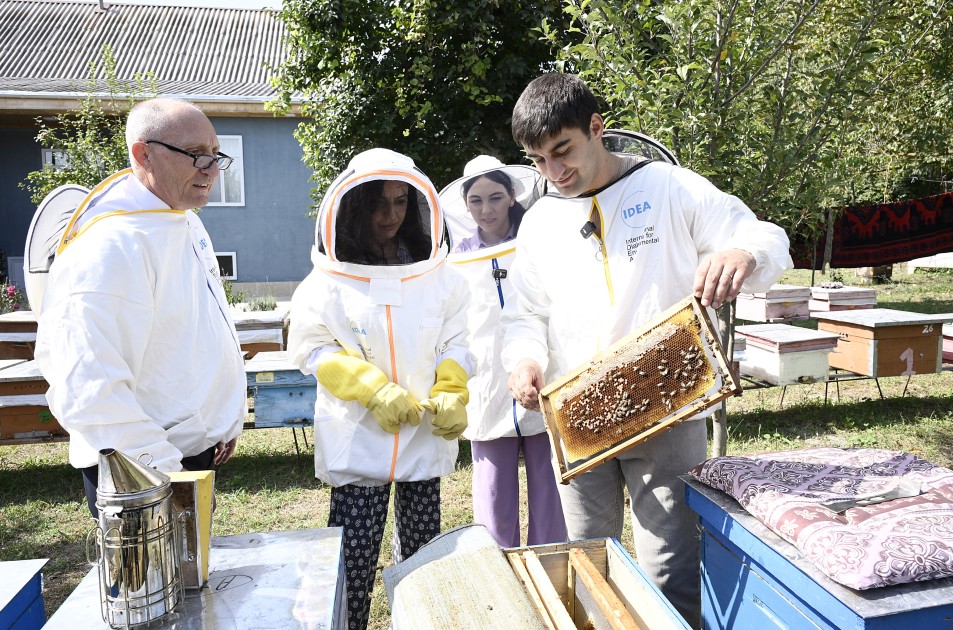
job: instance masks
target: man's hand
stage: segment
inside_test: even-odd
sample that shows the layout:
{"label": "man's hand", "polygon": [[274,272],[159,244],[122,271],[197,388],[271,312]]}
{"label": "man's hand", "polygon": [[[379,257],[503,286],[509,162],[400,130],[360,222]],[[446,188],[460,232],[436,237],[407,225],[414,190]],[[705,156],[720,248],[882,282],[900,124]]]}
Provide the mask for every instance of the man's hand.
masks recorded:
{"label": "man's hand", "polygon": [[508,383],[509,389],[515,400],[525,409],[533,411],[540,411],[538,395],[544,384],[544,376],[541,368],[535,361],[528,359],[522,359],[510,375]]}
{"label": "man's hand", "polygon": [[740,292],[744,281],[754,272],[756,265],[755,257],[748,252],[740,249],[731,249],[717,252],[701,263],[695,272],[694,293],[695,297],[700,299],[702,306],[711,306],[717,310],[724,303],[735,299]]}
{"label": "man's hand", "polygon": [[234,451],[236,446],[238,437],[237,436],[228,442],[219,442],[215,447],[213,462],[214,465],[220,465],[226,462],[230,458]]}

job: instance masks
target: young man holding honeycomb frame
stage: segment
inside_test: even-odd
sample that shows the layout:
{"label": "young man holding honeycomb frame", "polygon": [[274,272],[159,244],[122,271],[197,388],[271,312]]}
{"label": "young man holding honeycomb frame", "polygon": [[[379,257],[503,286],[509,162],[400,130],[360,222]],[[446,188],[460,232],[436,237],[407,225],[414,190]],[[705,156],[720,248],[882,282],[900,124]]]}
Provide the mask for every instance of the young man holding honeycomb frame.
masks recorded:
{"label": "young man holding honeycomb frame", "polygon": [[[539,409],[539,393],[544,387],[692,293],[707,307],[716,308],[741,293],[767,290],[791,264],[786,233],[773,224],[760,221],[740,199],[719,190],[702,177],[686,169],[634,155],[611,153],[603,144],[604,123],[595,96],[577,76],[554,73],[541,76],[529,84],[513,108],[512,135],[556,192],[539,201],[525,218],[520,234],[520,247],[513,266],[518,299],[508,302],[502,319],[507,328],[502,362],[510,374],[509,388],[518,402],[527,409]],[[685,421],[560,486],[570,540],[622,536],[625,487],[631,498],[635,550],[639,563],[690,625],[700,624],[698,540],[694,515],[684,503],[680,476],[707,456],[707,426],[701,417]]]}

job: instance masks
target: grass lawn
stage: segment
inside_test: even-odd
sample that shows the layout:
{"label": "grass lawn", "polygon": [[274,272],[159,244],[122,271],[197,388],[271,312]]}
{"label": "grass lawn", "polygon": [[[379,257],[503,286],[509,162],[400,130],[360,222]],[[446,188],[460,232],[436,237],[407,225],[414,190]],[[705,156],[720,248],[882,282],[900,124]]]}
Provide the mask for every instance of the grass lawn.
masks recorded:
{"label": "grass lawn", "polygon": [[[873,380],[850,381],[826,388],[823,384],[790,386],[782,393],[781,388],[752,389],[728,400],[729,454],[820,446],[875,447],[907,451],[944,466],[953,467],[953,370],[934,375],[917,375],[910,380],[906,395],[901,397],[907,378],[880,378],[883,400]],[[93,523],[84,504],[80,474],[68,465],[66,443],[0,446],[0,560],[51,558],[45,569],[45,601],[48,615],[54,612],[89,569],[85,556],[85,538]],[[330,489],[314,479],[310,449],[297,454],[290,429],[252,430],[243,434],[234,458],[220,470],[217,483],[218,505],[213,530],[214,535],[320,527],[326,526]],[[878,286],[878,306],[918,312],[953,313],[953,273],[922,271],[908,276],[898,264],[892,283]],[[471,468],[469,445],[462,442],[455,472],[442,480],[443,524],[445,529],[469,522],[473,516],[470,498]],[[386,628],[389,618],[382,581],[378,578],[371,614],[371,628]],[[811,272],[796,271],[786,274],[782,283],[810,285]],[[390,562],[390,521],[380,556],[382,566]],[[854,283],[851,270],[840,271],[846,285]],[[631,549],[628,531],[621,542]],[[815,283],[831,277],[816,274]]]}

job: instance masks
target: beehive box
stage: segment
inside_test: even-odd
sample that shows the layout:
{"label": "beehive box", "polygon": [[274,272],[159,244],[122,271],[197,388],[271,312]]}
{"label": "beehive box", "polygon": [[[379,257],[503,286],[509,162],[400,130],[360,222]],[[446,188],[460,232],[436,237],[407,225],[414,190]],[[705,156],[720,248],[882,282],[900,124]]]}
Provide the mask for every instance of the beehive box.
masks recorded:
{"label": "beehive box", "polygon": [[2,360],[0,364],[0,396],[33,395],[41,395],[46,393],[49,387],[39,370],[35,360]]}
{"label": "beehive box", "polygon": [[837,630],[844,629],[893,630],[949,628],[953,612],[953,579],[948,578],[863,590],[847,588],[831,580],[793,546],[752,516],[730,496],[685,475],[686,503],[700,516],[702,592],[702,626],[707,630],[787,628],[793,630]]}
{"label": "beehive box", "polygon": [[775,284],[766,291],[758,293],[740,293],[735,300],[736,307],[735,314],[737,318],[749,321],[769,322],[796,319],[803,319],[809,316],[808,302],[811,297],[811,289],[807,287],[781,284]]}
{"label": "beehive box", "polygon": [[39,441],[52,438],[66,438],[68,435],[51,413],[47,405],[45,395],[32,395],[8,396],[0,396],[0,441],[13,441],[24,442]]}
{"label": "beehive box", "polygon": [[391,610],[392,630],[468,629],[503,628],[573,630],[579,628],[642,628],[648,630],[688,629],[686,623],[616,540],[607,538],[500,550],[484,526],[475,524],[456,528],[441,534],[404,562],[384,569],[383,577]]}
{"label": "beehive box", "polygon": [[280,303],[278,308],[270,311],[248,311],[231,308],[230,313],[236,328],[241,348],[249,359],[262,352],[277,352],[285,349],[289,323],[290,303]]}
{"label": "beehive box", "polygon": [[33,359],[37,327],[37,322],[33,311],[17,311],[0,315],[0,359],[15,359],[28,360]]}
{"label": "beehive box", "polygon": [[557,476],[563,483],[715,404],[741,390],[729,367],[708,312],[695,297],[689,297],[623,338],[589,361],[543,388],[539,397],[554,452]]}
{"label": "beehive box", "polygon": [[245,363],[248,391],[254,399],[254,428],[293,427],[313,424],[317,382],[314,376],[302,374],[288,359],[285,351],[278,352],[261,352]]}
{"label": "beehive box", "polygon": [[838,344],[839,334],[812,330],[784,324],[760,324],[735,327],[736,333],[747,340],[745,357],[740,366],[742,374],[774,385],[785,385],[826,381],[829,371],[828,354]]}
{"label": "beehive box", "polygon": [[43,583],[41,571],[49,559],[32,559],[0,562],[0,576],[4,576],[0,583],[0,627],[21,630],[29,630],[43,627],[46,621],[45,607],[42,592]]}
{"label": "beehive box", "polygon": [[875,308],[861,310],[820,313],[813,314],[818,321],[819,330],[839,334],[840,338],[836,349],[829,357],[830,366],[870,377],[902,376],[939,372],[941,365],[942,325],[945,317],[890,309]]}
{"label": "beehive box", "polygon": [[876,290],[868,288],[845,286],[835,288],[825,287],[811,287],[811,298],[809,302],[809,309],[812,314],[816,311],[825,312],[874,308],[876,304]]}
{"label": "beehive box", "polygon": [[603,539],[534,546],[505,550],[508,560],[533,601],[540,616],[558,630],[580,628],[646,629],[658,630],[689,627],[641,569],[624,550],[616,539]]}

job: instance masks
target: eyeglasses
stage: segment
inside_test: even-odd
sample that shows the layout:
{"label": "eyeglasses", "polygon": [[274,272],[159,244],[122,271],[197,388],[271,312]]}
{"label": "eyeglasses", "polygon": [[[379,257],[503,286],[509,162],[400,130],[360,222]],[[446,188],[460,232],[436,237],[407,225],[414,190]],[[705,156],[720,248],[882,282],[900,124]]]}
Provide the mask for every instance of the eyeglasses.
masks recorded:
{"label": "eyeglasses", "polygon": [[192,158],[194,167],[200,169],[206,169],[211,167],[213,163],[217,163],[219,170],[226,170],[233,163],[233,158],[220,152],[215,155],[201,154],[196,154],[168,144],[160,141],[152,140],[147,140],[145,144],[158,144],[170,150],[187,156]]}

